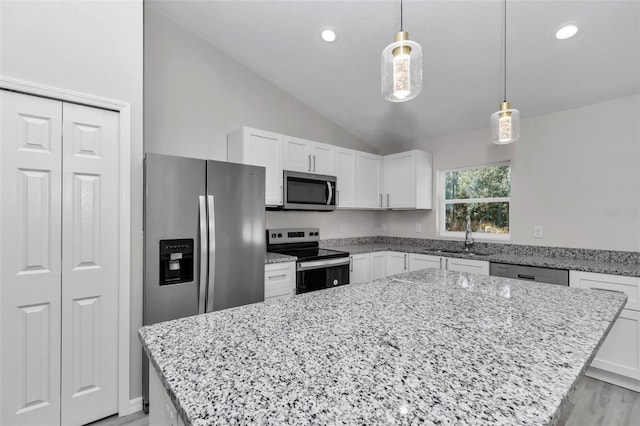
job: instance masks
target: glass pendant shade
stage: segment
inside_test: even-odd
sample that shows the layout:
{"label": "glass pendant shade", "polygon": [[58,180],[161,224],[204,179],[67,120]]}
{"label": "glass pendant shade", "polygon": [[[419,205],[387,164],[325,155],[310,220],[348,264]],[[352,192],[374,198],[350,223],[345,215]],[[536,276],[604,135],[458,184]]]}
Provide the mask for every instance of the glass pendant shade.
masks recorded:
{"label": "glass pendant shade", "polygon": [[520,135],[520,112],[516,109],[511,109],[509,102],[505,101],[500,104],[500,109],[491,115],[491,125],[492,131],[491,138],[491,142],[495,144],[508,144],[517,140]]}
{"label": "glass pendant shade", "polygon": [[381,59],[382,67],[382,84],[381,88],[383,98],[388,101],[395,102],[404,102],[414,98],[422,91],[422,50],[419,44],[408,39],[408,33],[404,31],[399,31],[395,37],[396,41],[387,46],[383,51]]}

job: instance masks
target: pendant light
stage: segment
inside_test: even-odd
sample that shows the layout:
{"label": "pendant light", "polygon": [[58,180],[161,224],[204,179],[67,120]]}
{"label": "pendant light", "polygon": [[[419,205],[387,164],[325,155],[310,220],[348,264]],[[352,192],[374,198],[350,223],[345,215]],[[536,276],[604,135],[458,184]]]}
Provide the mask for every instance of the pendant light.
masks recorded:
{"label": "pendant light", "polygon": [[520,135],[520,112],[516,109],[512,109],[510,104],[507,100],[507,20],[507,1],[504,0],[504,71],[503,102],[499,105],[499,110],[491,115],[491,125],[492,129],[491,142],[495,144],[508,144],[517,140]]}
{"label": "pendant light", "polygon": [[421,47],[418,43],[409,40],[409,34],[403,30],[403,2],[400,0],[400,31],[395,34],[395,42],[391,43],[383,50],[381,59],[382,65],[382,96],[385,100],[393,102],[404,102],[413,99],[421,92],[422,86],[422,51]]}

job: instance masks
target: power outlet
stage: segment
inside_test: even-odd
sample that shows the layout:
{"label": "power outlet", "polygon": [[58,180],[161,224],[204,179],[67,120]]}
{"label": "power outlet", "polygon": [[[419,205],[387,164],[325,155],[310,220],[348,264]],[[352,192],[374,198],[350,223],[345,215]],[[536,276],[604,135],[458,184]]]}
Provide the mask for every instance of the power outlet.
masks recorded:
{"label": "power outlet", "polygon": [[422,228],[421,224],[416,224],[415,228],[416,232],[416,233],[420,233],[422,232]]}
{"label": "power outlet", "polygon": [[344,223],[340,223],[339,226],[339,231],[340,233],[344,233],[345,231],[345,225]]}
{"label": "power outlet", "polygon": [[534,237],[537,238],[543,238],[543,227],[541,226],[535,226],[534,229]]}

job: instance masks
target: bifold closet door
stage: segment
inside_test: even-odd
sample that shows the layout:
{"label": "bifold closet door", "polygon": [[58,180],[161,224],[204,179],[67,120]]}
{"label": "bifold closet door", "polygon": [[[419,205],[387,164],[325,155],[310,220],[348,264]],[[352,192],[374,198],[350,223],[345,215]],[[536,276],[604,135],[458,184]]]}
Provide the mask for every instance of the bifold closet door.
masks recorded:
{"label": "bifold closet door", "polygon": [[62,411],[61,421],[63,425],[79,425],[117,413],[118,299],[119,168],[119,113],[73,104],[63,103],[62,222]]}
{"label": "bifold closet door", "polygon": [[119,186],[119,116],[114,112],[1,90],[0,199],[0,425],[80,425],[117,413],[118,346],[117,341],[118,312],[117,301],[118,290]]}
{"label": "bifold closet door", "polygon": [[62,102],[19,94],[0,90],[1,131],[0,150],[0,417],[1,425],[52,425],[60,422],[61,286],[61,134]]}

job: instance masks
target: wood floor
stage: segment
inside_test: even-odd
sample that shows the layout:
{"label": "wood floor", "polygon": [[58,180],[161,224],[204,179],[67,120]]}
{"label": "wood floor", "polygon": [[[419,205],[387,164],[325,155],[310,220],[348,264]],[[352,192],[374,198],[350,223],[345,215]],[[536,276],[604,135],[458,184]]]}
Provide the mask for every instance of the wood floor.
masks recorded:
{"label": "wood floor", "polygon": [[[640,426],[640,394],[629,390],[590,378],[586,377],[581,380],[571,399],[571,403],[565,410],[557,426]],[[90,424],[90,426],[154,426],[149,424],[148,416],[140,412],[121,418],[114,416]]]}

